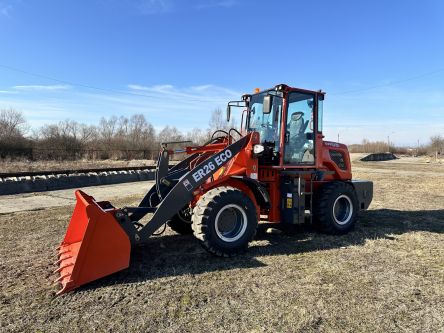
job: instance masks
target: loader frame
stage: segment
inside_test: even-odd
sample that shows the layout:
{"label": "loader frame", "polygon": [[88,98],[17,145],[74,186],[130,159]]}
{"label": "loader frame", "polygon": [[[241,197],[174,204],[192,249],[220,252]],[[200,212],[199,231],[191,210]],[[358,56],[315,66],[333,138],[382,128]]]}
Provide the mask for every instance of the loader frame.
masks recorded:
{"label": "loader frame", "polygon": [[[323,140],[322,130],[318,124],[319,120],[318,110],[320,102],[325,97],[323,92],[292,88],[282,84],[261,92],[282,98],[279,139],[277,143],[280,150],[273,157],[272,163],[261,163],[260,148],[268,142],[261,142],[260,133],[249,128],[249,102],[252,95],[243,95],[243,101],[246,107],[242,114],[241,132],[233,128],[227,131],[217,130],[205,145],[173,151],[168,147],[169,143],[164,143],[158,157],[154,184],[136,207],[128,206],[118,209],[106,201],[99,202],[81,191],[76,191],[77,203],[65,236],[59,248],[58,272],[60,276],[57,281],[63,285],[58,294],[71,290],[91,281],[129,267],[131,247],[145,242],[160,228],[186,209],[193,210],[193,232],[210,253],[228,256],[239,253],[253,239],[258,221],[264,220],[270,223],[299,224],[313,221],[313,210],[324,211],[318,219],[324,228],[330,228],[326,216],[332,212],[329,194],[349,195],[353,215],[360,209],[367,209],[373,197],[373,184],[367,181],[352,181],[351,164],[347,147],[342,144]],[[313,140],[313,163],[294,165],[284,164],[284,157],[288,112],[287,97],[292,91],[312,95],[314,100],[312,137],[308,140]],[[250,231],[236,248],[217,249],[206,243],[207,237],[204,233],[216,228],[217,215],[213,221],[208,221],[213,206],[217,204],[216,196],[220,199],[224,192],[226,200],[231,194],[231,206],[239,206],[247,202]],[[189,156],[170,168],[170,155],[183,151]],[[228,119],[230,114],[230,106],[239,106],[239,102],[230,102],[227,111]],[[211,227],[204,223],[214,223]],[[329,231],[342,232],[338,229]],[[225,209],[220,207],[216,212]],[[150,213],[149,219],[144,218]]]}

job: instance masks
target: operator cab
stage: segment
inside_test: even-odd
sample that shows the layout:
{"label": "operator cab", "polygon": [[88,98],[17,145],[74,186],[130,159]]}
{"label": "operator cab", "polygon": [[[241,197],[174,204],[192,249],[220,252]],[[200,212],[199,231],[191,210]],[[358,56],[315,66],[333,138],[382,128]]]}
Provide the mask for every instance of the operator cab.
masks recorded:
{"label": "operator cab", "polygon": [[[322,133],[322,105],[325,93],[288,87],[281,84],[272,89],[261,91],[251,95],[243,95],[246,108],[246,120],[242,130],[249,132],[255,131],[259,133],[262,152],[256,152],[262,165],[301,166],[315,165],[315,142],[316,134]],[[232,106],[239,106],[230,101],[228,109]]]}

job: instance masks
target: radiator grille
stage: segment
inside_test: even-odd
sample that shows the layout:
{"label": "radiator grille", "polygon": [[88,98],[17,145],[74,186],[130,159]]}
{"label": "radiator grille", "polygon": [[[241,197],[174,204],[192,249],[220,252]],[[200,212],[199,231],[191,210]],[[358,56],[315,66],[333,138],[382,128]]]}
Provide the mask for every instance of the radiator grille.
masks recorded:
{"label": "radiator grille", "polygon": [[340,169],[345,170],[347,169],[343,153],[335,150],[330,150],[329,152],[331,158]]}

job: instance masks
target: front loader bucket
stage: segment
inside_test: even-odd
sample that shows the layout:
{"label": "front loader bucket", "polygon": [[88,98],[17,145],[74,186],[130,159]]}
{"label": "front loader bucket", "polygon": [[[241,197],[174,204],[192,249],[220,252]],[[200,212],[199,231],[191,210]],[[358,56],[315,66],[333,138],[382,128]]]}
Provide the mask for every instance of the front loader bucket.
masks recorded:
{"label": "front loader bucket", "polygon": [[55,281],[61,283],[62,289],[56,294],[60,295],[87,283],[129,267],[131,246],[129,238],[114,216],[115,208],[105,202],[96,202],[94,198],[79,190],[75,192],[77,202],[65,236],[59,248],[58,254],[59,258],[58,263],[59,267],[56,271],[61,276]]}

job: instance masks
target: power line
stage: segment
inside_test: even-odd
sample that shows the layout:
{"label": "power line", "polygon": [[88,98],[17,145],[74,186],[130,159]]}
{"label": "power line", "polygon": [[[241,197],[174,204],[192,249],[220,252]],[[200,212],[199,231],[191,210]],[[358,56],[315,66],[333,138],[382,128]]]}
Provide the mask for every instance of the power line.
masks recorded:
{"label": "power line", "polygon": [[347,94],[360,92],[379,88],[384,87],[390,86],[402,83],[419,79],[428,76],[432,75],[437,73],[444,72],[444,68],[443,68],[432,71],[424,73],[419,75],[407,78],[389,82],[390,83],[384,84],[371,86],[364,88],[357,89],[340,92],[332,93],[328,94],[330,95],[343,95]]}
{"label": "power line", "polygon": [[[117,89],[103,88],[87,84],[74,82],[66,80],[60,79],[50,76],[32,72],[1,64],[0,63],[0,67],[6,69],[28,75],[45,79],[64,84],[86,88],[103,92],[108,92],[127,95],[144,97],[153,98],[164,99],[164,97],[155,94],[151,95],[128,91],[119,90]],[[371,86],[357,89],[331,93],[328,95],[342,95],[356,93],[370,90],[385,87],[391,86],[402,83],[415,80],[442,72],[444,72],[444,68],[443,68],[428,72],[415,76],[403,79],[397,80],[384,84]],[[186,101],[204,102],[209,100],[205,99],[201,99],[191,98],[187,97]]]}
{"label": "power line", "polygon": [[[152,95],[134,92],[115,89],[103,88],[98,87],[87,84],[74,82],[66,80],[59,79],[54,77],[32,72],[1,64],[0,63],[0,67],[9,70],[36,77],[72,86],[76,86],[103,92],[122,94],[127,95],[134,96],[138,96],[150,98],[164,99],[164,96],[155,95],[154,91]],[[195,98],[191,98],[189,96],[183,101],[207,102],[211,100],[208,98],[199,99]]]}
{"label": "power line", "polygon": [[116,92],[128,94],[132,94],[133,93],[120,91],[118,90],[101,88],[85,84],[79,83],[75,83],[70,81],[58,79],[50,76],[39,74],[16,68],[0,64],[0,67],[13,71],[22,73],[28,75],[45,79],[57,82],[74,86],[78,86],[86,88],[91,89],[108,92]]}

